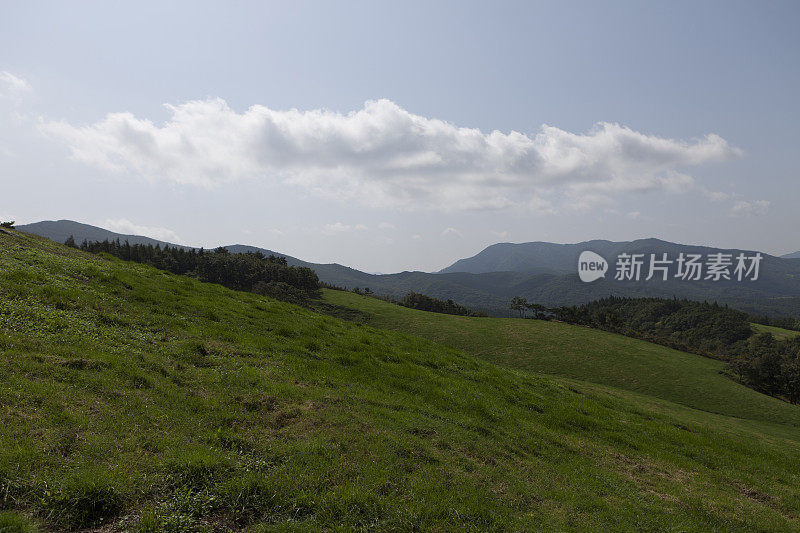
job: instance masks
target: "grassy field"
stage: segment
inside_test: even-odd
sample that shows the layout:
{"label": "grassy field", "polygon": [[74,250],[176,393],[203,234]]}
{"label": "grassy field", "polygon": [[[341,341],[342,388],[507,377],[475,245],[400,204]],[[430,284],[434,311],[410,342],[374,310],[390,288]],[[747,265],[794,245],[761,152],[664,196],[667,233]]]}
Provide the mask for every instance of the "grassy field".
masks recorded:
{"label": "grassy field", "polygon": [[[725,365],[719,361],[678,351],[636,339],[584,327],[555,322],[525,319],[475,318],[424,312],[406,308],[349,292],[325,290],[325,301],[365,312],[369,325],[413,333],[477,356],[498,365],[578,379],[625,389],[682,404],[700,410],[746,419],[789,426],[792,432],[800,433],[800,407],[766,396],[735,382],[722,373]],[[775,431],[783,432],[785,428],[776,426]]]}
{"label": "grassy field", "polygon": [[777,339],[783,339],[792,338],[800,336],[800,331],[796,331],[773,326],[752,323],[751,325],[756,332],[766,332],[770,333]]}
{"label": "grassy field", "polygon": [[735,530],[800,531],[800,444],[794,439],[765,434],[733,418],[702,412],[631,392],[500,367],[463,352],[418,337],[339,320],[251,294],[237,292],[106,257],[90,256],[48,241],[17,234],[0,234],[0,528],[9,531],[58,530],[205,531],[234,530],[265,531],[491,531],[574,530],[687,531]]}

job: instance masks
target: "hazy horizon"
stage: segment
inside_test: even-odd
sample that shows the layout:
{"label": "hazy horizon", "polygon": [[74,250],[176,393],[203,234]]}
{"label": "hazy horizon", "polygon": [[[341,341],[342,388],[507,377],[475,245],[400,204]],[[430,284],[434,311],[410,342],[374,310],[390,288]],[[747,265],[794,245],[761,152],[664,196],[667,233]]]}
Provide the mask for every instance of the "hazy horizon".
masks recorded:
{"label": "hazy horizon", "polygon": [[[431,273],[436,273],[451,266],[460,260],[474,257],[489,247],[506,244],[512,245],[533,244],[552,244],[566,246],[572,246],[585,243],[601,241],[616,243],[629,241],[613,241],[606,239],[588,239],[583,241],[567,242],[535,241],[523,241],[519,242],[507,241],[500,241],[488,245],[470,254],[455,259],[449,263],[429,270],[412,269],[404,270],[374,271],[362,270],[362,272],[379,275],[392,274],[410,271],[417,271]],[[303,257],[294,256],[283,251],[262,246],[253,245],[247,242],[220,242],[211,244],[205,243],[182,243],[182,245],[209,250],[222,246],[252,246],[268,250],[279,254],[291,256],[301,260],[319,264],[331,264],[337,262],[324,260],[316,261],[311,261]],[[28,223],[18,223],[17,226],[23,226],[43,222],[72,222],[96,227],[124,235],[143,236],[177,245],[168,239],[145,233],[127,233],[123,231],[117,231],[107,227],[99,226],[76,220],[60,219],[62,220],[45,220]],[[644,237],[636,240],[649,240],[653,239],[680,245],[706,247],[716,248],[715,247],[700,243],[664,241],[655,237]],[[729,248],[763,252],[763,250],[734,247]],[[341,266],[356,268],[346,263]],[[789,254],[782,254],[778,256]]]}
{"label": "hazy horizon", "polygon": [[270,249],[312,262],[338,263],[369,272],[436,271],[498,242],[580,242],[597,239],[625,241],[651,237],[686,244],[758,250],[778,256],[800,250],[800,240],[791,230],[800,226],[796,125],[800,116],[796,99],[800,85],[800,5],[790,1],[758,5],[741,2],[609,3],[403,3],[305,4],[184,2],[123,4],[100,2],[30,4],[0,1],[0,218],[24,223],[67,218],[123,233],[141,234],[181,244],[212,246],[237,242]]}

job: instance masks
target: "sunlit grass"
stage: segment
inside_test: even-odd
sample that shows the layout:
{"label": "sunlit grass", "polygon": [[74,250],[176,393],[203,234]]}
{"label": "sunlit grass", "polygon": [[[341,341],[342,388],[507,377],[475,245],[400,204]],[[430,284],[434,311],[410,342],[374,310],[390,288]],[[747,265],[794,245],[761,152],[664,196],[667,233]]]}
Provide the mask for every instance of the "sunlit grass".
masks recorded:
{"label": "sunlit grass", "polygon": [[91,256],[37,238],[0,235],[0,509],[0,520],[48,529],[114,527],[139,531],[252,530],[506,531],[557,530],[796,530],[800,511],[800,444],[737,421],[632,393],[505,368],[422,338],[348,322],[248,293],[241,293],[108,258]]}
{"label": "sunlit grass", "polygon": [[[361,310],[370,325],[413,333],[477,356],[498,365],[594,382],[657,397],[701,410],[750,420],[788,425],[800,435],[800,408],[757,392],[736,382],[726,375],[723,362],[675,350],[629,337],[560,322],[522,319],[482,318],[462,317],[417,311],[348,292],[325,290],[326,302]],[[777,431],[785,434],[785,428],[778,426]]]}

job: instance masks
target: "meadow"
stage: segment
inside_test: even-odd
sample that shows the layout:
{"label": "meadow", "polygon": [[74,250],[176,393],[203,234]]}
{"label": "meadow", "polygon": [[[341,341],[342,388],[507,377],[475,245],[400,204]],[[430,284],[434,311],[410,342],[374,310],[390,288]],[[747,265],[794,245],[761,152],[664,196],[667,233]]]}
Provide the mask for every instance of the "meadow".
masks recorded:
{"label": "meadow", "polygon": [[328,303],[360,311],[365,323],[376,327],[412,333],[460,350],[501,366],[564,377],[611,386],[678,403],[698,410],[775,425],[774,430],[782,433],[788,425],[790,432],[800,432],[800,407],[757,392],[736,382],[726,374],[724,362],[613,333],[560,322],[528,319],[465,317],[433,313],[406,308],[377,299],[342,291],[325,290],[324,299]]}
{"label": "meadow", "polygon": [[754,323],[750,325],[758,332],[766,332],[770,333],[777,339],[781,339],[792,338],[800,336],[800,331],[791,330],[774,326]]}
{"label": "meadow", "polygon": [[[489,339],[478,358],[467,340],[431,339],[421,316],[403,332],[386,330],[380,319],[344,320],[246,292],[238,292],[109,257],[93,255],[11,230],[0,236],[0,528],[6,531],[65,530],[126,531],[331,531],[732,530],[793,531],[800,529],[800,442],[792,410],[748,421],[636,390],[543,375],[492,357]],[[598,339],[562,332],[514,357],[569,344],[586,349]],[[514,329],[536,327],[538,336],[550,335],[547,324],[486,321],[485,334],[514,338]],[[341,308],[329,292],[329,311]],[[370,309],[349,316],[368,317]]]}

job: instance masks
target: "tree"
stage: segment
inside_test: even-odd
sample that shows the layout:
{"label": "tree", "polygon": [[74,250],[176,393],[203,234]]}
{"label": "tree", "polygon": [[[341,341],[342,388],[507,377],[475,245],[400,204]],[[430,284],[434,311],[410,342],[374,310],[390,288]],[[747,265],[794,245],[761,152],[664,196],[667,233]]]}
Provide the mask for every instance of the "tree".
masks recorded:
{"label": "tree", "polygon": [[70,247],[77,248],[73,235],[71,235],[65,240],[64,244]]}
{"label": "tree", "polygon": [[526,299],[518,296],[515,296],[511,301],[509,305],[509,309],[513,311],[518,311],[521,318],[523,318],[528,305]]}
{"label": "tree", "polygon": [[543,320],[549,319],[552,315],[552,311],[543,305],[535,303],[527,304],[525,307],[533,313],[534,318],[538,319]]}
{"label": "tree", "polygon": [[785,394],[790,403],[797,404],[800,400],[800,354],[799,354],[792,357],[784,359],[782,372],[784,379]]}
{"label": "tree", "polygon": [[0,223],[0,227],[7,228],[12,229],[10,228],[14,228],[15,222],[16,221],[8,221]]}

